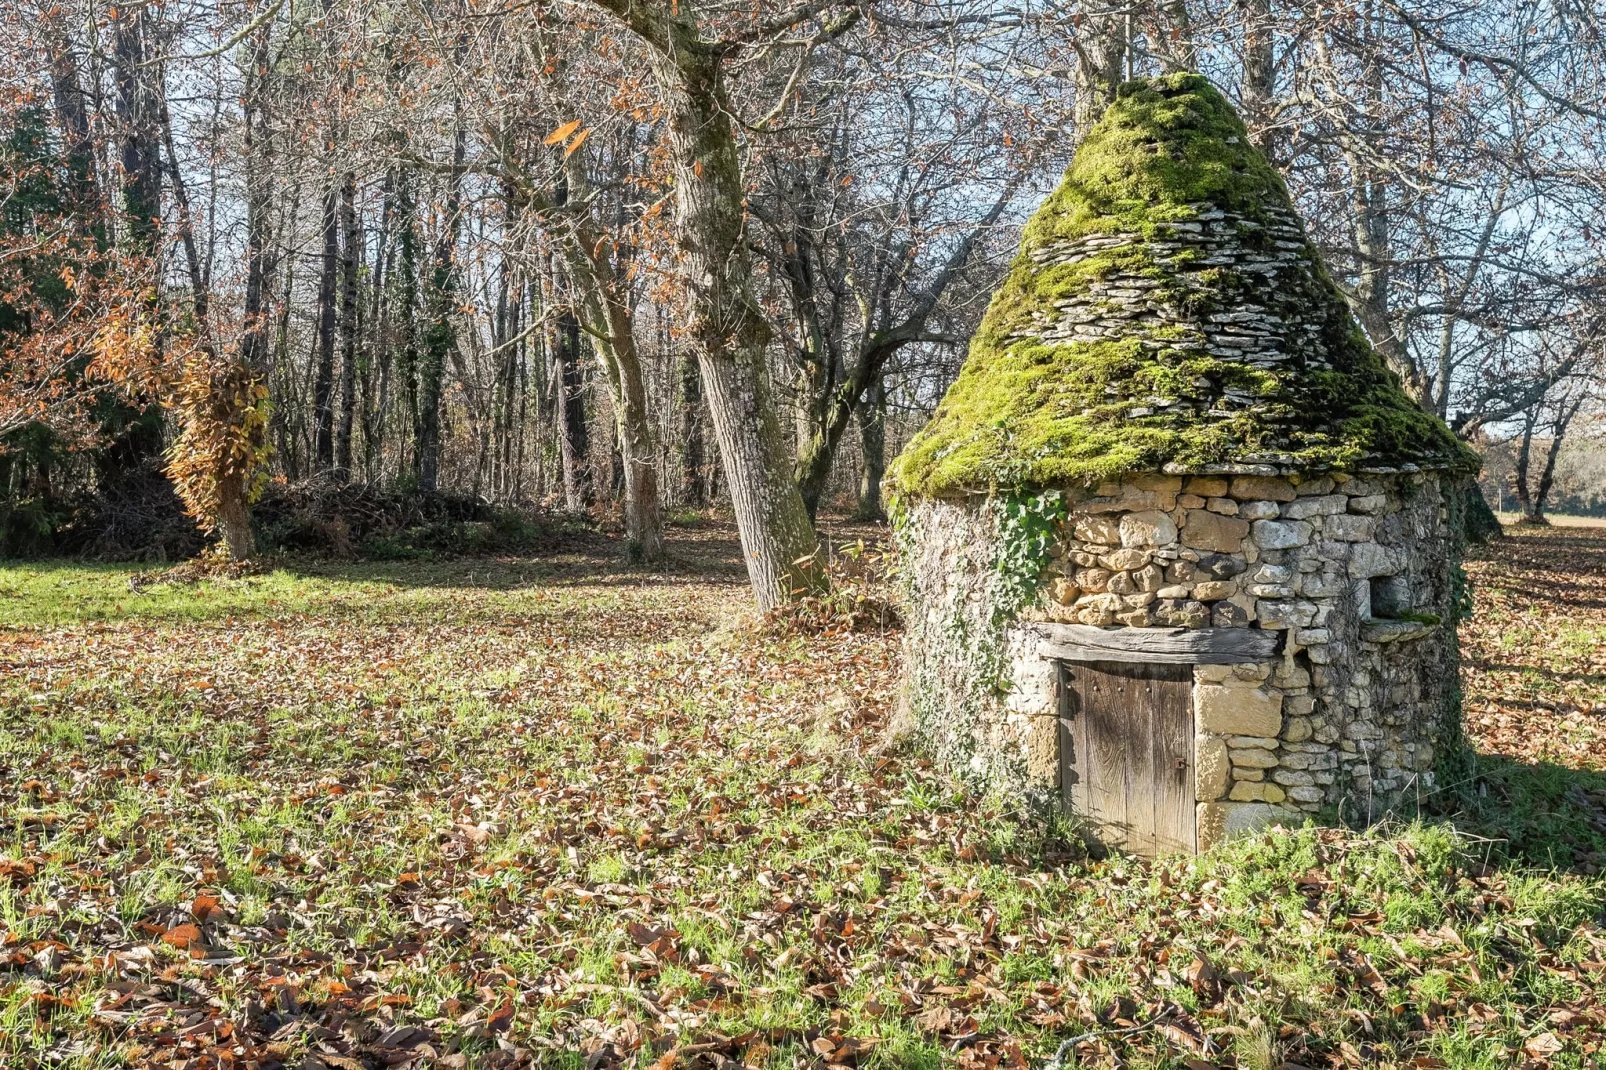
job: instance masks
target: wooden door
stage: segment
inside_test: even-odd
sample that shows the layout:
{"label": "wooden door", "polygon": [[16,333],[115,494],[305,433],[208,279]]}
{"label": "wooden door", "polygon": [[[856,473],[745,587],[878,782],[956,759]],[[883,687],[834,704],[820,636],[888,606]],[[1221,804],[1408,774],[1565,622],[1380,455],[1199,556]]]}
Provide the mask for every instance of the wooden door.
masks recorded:
{"label": "wooden door", "polygon": [[1061,680],[1061,780],[1063,797],[1074,813],[1088,821],[1092,838],[1104,845],[1144,856],[1196,850],[1196,838],[1191,665],[1126,662],[1063,662]]}

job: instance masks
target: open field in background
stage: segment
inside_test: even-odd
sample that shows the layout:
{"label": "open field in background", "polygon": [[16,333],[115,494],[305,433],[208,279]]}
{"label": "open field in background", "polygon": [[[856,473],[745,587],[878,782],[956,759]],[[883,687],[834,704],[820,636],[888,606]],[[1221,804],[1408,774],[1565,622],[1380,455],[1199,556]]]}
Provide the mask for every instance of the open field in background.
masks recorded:
{"label": "open field in background", "polygon": [[623,570],[614,546],[552,558],[371,565],[303,562],[237,580],[130,588],[130,569],[59,563],[0,569],[0,1065],[363,1068],[387,1066],[796,1067],[1045,1066],[1220,1067],[1591,1067],[1606,1036],[1606,880],[1606,531],[1559,527],[1512,537],[1469,562],[1478,612],[1464,627],[1467,730],[1479,755],[1418,822],[1369,832],[1278,831],[1196,860],[1086,862],[1061,829],[1024,822],[998,801],[973,802],[884,734],[896,676],[897,634],[769,638],[747,627],[747,593],[727,530],[674,532],[675,565],[661,576]]}
{"label": "open field in background", "polygon": [[[1601,527],[1606,528],[1606,518],[1600,517],[1561,515],[1546,515],[1553,526],[1570,527]],[[1509,512],[1496,512],[1502,524],[1510,526],[1518,524],[1522,518],[1521,513]]]}

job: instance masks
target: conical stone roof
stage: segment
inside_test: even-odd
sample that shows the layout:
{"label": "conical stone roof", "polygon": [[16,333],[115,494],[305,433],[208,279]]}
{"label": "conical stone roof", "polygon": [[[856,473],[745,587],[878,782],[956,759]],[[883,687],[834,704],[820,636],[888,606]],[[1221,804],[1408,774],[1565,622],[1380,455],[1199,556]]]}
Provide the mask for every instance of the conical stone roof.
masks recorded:
{"label": "conical stone roof", "polygon": [[1223,465],[1270,464],[1291,472],[1414,464],[1422,468],[1476,468],[1477,461],[1440,420],[1411,401],[1361,331],[1305,233],[1280,177],[1252,143],[1228,101],[1200,75],[1174,75],[1128,83],[1080,147],[1061,184],[1029,222],[1009,276],[994,296],[959,375],[930,421],[895,463],[891,476],[900,492],[931,495],[993,488],[1090,484],[1141,471],[1219,471]]}

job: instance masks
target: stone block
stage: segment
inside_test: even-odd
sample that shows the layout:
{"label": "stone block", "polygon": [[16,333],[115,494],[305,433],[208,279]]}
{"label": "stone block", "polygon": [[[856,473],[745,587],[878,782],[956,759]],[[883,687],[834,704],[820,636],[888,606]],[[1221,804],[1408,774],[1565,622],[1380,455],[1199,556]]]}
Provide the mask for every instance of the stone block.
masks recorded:
{"label": "stone block", "polygon": [[1027,777],[1035,785],[1046,788],[1058,787],[1060,765],[1059,756],[1059,735],[1058,718],[1051,716],[1034,716],[1029,719],[1026,738]]}
{"label": "stone block", "polygon": [[1093,605],[1079,604],[1076,609],[1077,621],[1081,624],[1100,627],[1105,627],[1115,623],[1114,614],[1114,609],[1101,604]]}
{"label": "stone block", "polygon": [[1131,573],[1123,571],[1119,571],[1111,575],[1104,588],[1111,593],[1124,595],[1134,593],[1137,589]]}
{"label": "stone block", "polygon": [[[1309,717],[1300,716],[1290,716],[1285,725],[1283,738],[1290,742],[1298,742],[1310,739],[1313,731]],[[1291,700],[1285,700],[1285,705]]]}
{"label": "stone block", "polygon": [[1140,511],[1126,514],[1120,518],[1118,527],[1122,546],[1130,548],[1143,548],[1168,546],[1176,543],[1178,531],[1175,523],[1164,513],[1156,511]]}
{"label": "stone block", "polygon": [[1196,583],[1192,590],[1193,596],[1202,601],[1217,601],[1231,597],[1237,590],[1237,584],[1232,582],[1211,580]]}
{"label": "stone block", "polygon": [[1165,599],[1157,602],[1154,611],[1155,623],[1173,627],[1201,628],[1207,626],[1211,619],[1210,610],[1200,602],[1186,599]]}
{"label": "stone block", "polygon": [[1243,588],[1247,593],[1258,598],[1271,599],[1292,598],[1295,592],[1292,587],[1279,584],[1255,583]]}
{"label": "stone block", "polygon": [[1245,781],[1257,782],[1265,780],[1265,771],[1261,769],[1234,765],[1232,769],[1232,777],[1234,781]]}
{"label": "stone block", "polygon": [[1217,684],[1195,686],[1196,725],[1199,731],[1228,736],[1241,735],[1276,737],[1281,734],[1282,722],[1281,708],[1283,697],[1280,693],[1234,679]]}
{"label": "stone block", "polygon": [[1280,513],[1286,519],[1307,519],[1314,516],[1330,516],[1344,513],[1348,505],[1349,498],[1341,494],[1332,494],[1313,497],[1301,497],[1283,506]]}
{"label": "stone block", "polygon": [[1293,570],[1285,566],[1268,563],[1263,563],[1254,570],[1251,576],[1253,582],[1264,584],[1287,584],[1293,579]]}
{"label": "stone block", "polygon": [[1320,804],[1326,795],[1321,788],[1306,786],[1296,786],[1288,789],[1287,794],[1289,799],[1302,804]]}
{"label": "stone block", "polygon": [[1266,750],[1276,750],[1279,744],[1279,739],[1271,737],[1251,736],[1238,735],[1229,737],[1228,742],[1229,746],[1236,749],[1255,748]]}
{"label": "stone block", "polygon": [[1308,521],[1287,521],[1257,520],[1253,526],[1253,534],[1255,542],[1262,550],[1273,550],[1294,548],[1308,544],[1313,530]]}
{"label": "stone block", "polygon": [[1354,544],[1349,560],[1348,569],[1351,578],[1360,579],[1399,574],[1405,566],[1404,555],[1400,550],[1375,543],[1362,542]]}
{"label": "stone block", "polygon": [[1276,783],[1286,788],[1294,786],[1313,786],[1315,782],[1313,777],[1310,773],[1286,768],[1279,768],[1270,773],[1271,779]]}
{"label": "stone block", "polygon": [[1055,603],[1062,605],[1073,605],[1081,592],[1079,588],[1071,581],[1063,577],[1059,577],[1054,580],[1050,587],[1050,596]]}
{"label": "stone block", "polygon": [[1164,574],[1161,568],[1153,564],[1149,564],[1133,573],[1133,580],[1139,591],[1156,592],[1164,585]]}
{"label": "stone block", "polygon": [[1232,666],[1220,664],[1200,664],[1194,666],[1193,674],[1195,683],[1220,683],[1233,677]]}
{"label": "stone block", "polygon": [[1112,546],[1121,545],[1120,529],[1116,520],[1106,516],[1078,516],[1075,521],[1074,531],[1077,538],[1084,542]]}
{"label": "stone block", "polygon": [[1188,599],[1192,593],[1192,589],[1185,585],[1161,586],[1156,592],[1157,598],[1164,600],[1170,599],[1175,600]]}
{"label": "stone block", "polygon": [[1192,510],[1187,512],[1182,534],[1182,544],[1193,549],[1230,553],[1240,551],[1244,538],[1250,533],[1250,526],[1248,522],[1235,518],[1222,516],[1208,511]]}
{"label": "stone block", "polygon": [[1253,521],[1280,517],[1282,508],[1275,502],[1267,500],[1258,500],[1243,503],[1240,507],[1237,515],[1245,519]]}
{"label": "stone block", "polygon": [[1275,754],[1270,751],[1257,748],[1232,748],[1229,752],[1233,765],[1253,769],[1266,769],[1276,767],[1279,763]]}
{"label": "stone block", "polygon": [[1287,798],[1284,790],[1275,784],[1265,782],[1235,781],[1228,797],[1231,801],[1252,802],[1281,803]]}
{"label": "stone block", "polygon": [[1229,492],[1232,497],[1240,500],[1267,499],[1279,502],[1292,501],[1297,495],[1297,491],[1293,484],[1287,480],[1275,477],[1261,476],[1237,476],[1232,479]]}
{"label": "stone block", "polygon": [[1209,802],[1198,804],[1196,816],[1198,846],[1201,852],[1243,835],[1253,833],[1279,822],[1295,820],[1298,816],[1282,807],[1253,803]]}
{"label": "stone block", "polygon": [[1327,476],[1319,476],[1312,478],[1307,478],[1297,484],[1297,493],[1301,496],[1321,496],[1330,494],[1333,490],[1335,485],[1335,480]]}
{"label": "stone block", "polygon": [[1104,591],[1111,577],[1111,573],[1107,570],[1099,568],[1076,571],[1073,577],[1075,584],[1085,592],[1096,593]]}
{"label": "stone block", "polygon": [[1374,532],[1374,522],[1370,517],[1342,514],[1328,517],[1324,520],[1323,531],[1324,537],[1341,541],[1354,542],[1365,542],[1372,539]]}
{"label": "stone block", "polygon": [[1191,494],[1208,498],[1227,495],[1228,490],[1228,482],[1226,478],[1215,476],[1193,476],[1187,480],[1184,489]]}
{"label": "stone block", "polygon": [[1195,764],[1196,798],[1200,801],[1211,801],[1221,798],[1228,790],[1231,769],[1226,742],[1219,738],[1210,736],[1198,736],[1195,742]]}
{"label": "stone block", "polygon": [[1348,581],[1342,576],[1328,572],[1324,572],[1319,575],[1307,575],[1301,584],[1301,592],[1308,597],[1321,598],[1334,598],[1342,596],[1347,588]]}
{"label": "stone block", "polygon": [[1284,660],[1278,664],[1273,676],[1273,681],[1277,686],[1286,690],[1310,687],[1311,679],[1309,672],[1290,660]]}
{"label": "stone block", "polygon": [[1238,504],[1232,499],[1224,497],[1209,498],[1205,504],[1205,508],[1211,512],[1228,516],[1236,516],[1239,510]]}
{"label": "stone block", "polygon": [[1181,482],[1179,478],[1160,476],[1138,476],[1129,483],[1117,485],[1109,484],[1101,485],[1096,496],[1083,503],[1080,507],[1087,514],[1104,514],[1148,510],[1168,511],[1175,506],[1175,501]]}
{"label": "stone block", "polygon": [[1357,495],[1348,499],[1348,510],[1353,513],[1370,515],[1382,512],[1387,504],[1387,496],[1380,494]]}
{"label": "stone block", "polygon": [[1182,477],[1151,473],[1134,476],[1129,484],[1143,491],[1153,493],[1175,495],[1181,491],[1183,484]]}
{"label": "stone block", "polygon": [[1198,566],[1212,578],[1222,580],[1231,579],[1243,573],[1249,567],[1242,559],[1231,554],[1216,553],[1199,560]]}
{"label": "stone block", "polygon": [[1206,507],[1207,503],[1207,499],[1194,494],[1186,494],[1179,495],[1177,503],[1178,507],[1183,509],[1200,508]]}
{"label": "stone block", "polygon": [[1262,600],[1256,602],[1256,615],[1262,627],[1268,629],[1291,629],[1308,627],[1314,622],[1318,607],[1314,603],[1296,600]]}
{"label": "stone block", "polygon": [[1224,628],[1244,627],[1251,622],[1253,614],[1231,601],[1218,601],[1211,609],[1211,622],[1213,627]]}
{"label": "stone block", "polygon": [[1124,571],[1142,568],[1150,563],[1150,555],[1142,550],[1130,548],[1124,548],[1102,555],[1099,560],[1102,566],[1112,571]]}

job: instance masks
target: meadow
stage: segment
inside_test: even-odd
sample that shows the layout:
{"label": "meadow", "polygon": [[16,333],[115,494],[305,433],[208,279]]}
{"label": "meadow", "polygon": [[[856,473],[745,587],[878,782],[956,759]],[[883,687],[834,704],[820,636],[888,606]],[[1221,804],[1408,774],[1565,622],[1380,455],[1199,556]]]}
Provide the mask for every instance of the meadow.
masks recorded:
{"label": "meadow", "polygon": [[363,563],[284,559],[262,573],[177,583],[131,567],[52,562],[0,566],[0,1066],[372,1069],[383,1067],[1218,1067],[1594,1067],[1606,1029],[1606,528],[1526,529],[1472,553],[1476,614],[1462,626],[1467,758],[1418,813],[1373,829],[1277,829],[1194,859],[1087,859],[1070,827],[966,794],[888,732],[901,636],[894,630],[757,626],[730,533],[719,527],[672,532],[670,567],[658,574],[628,568],[613,544],[546,557]]}

